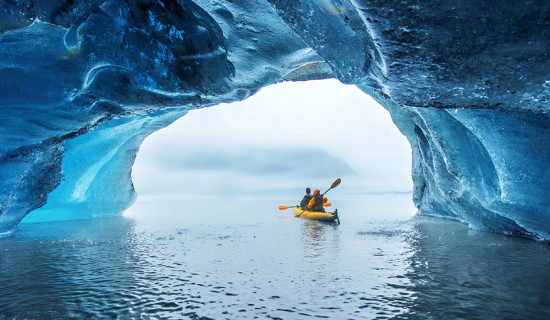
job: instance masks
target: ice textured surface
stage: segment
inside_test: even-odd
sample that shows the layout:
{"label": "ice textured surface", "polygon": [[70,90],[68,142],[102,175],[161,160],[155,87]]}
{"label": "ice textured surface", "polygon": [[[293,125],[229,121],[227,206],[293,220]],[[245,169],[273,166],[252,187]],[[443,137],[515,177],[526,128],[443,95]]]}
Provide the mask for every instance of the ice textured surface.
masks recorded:
{"label": "ice textured surface", "polygon": [[484,0],[452,2],[429,1],[325,0],[250,0],[246,1],[178,0],[75,1],[15,0],[0,3],[0,229],[0,235],[9,235],[30,211],[40,208],[32,217],[33,221],[85,218],[119,214],[135,197],[129,174],[140,143],[148,134],[173,122],[190,109],[243,99],[271,83],[335,77],[370,94],[389,110],[396,125],[409,139],[413,152],[414,200],[421,213],[461,220],[476,228],[538,239],[550,239],[550,175],[545,167],[550,161],[549,103],[550,93],[550,4],[546,1],[503,1],[496,8],[493,1]]}

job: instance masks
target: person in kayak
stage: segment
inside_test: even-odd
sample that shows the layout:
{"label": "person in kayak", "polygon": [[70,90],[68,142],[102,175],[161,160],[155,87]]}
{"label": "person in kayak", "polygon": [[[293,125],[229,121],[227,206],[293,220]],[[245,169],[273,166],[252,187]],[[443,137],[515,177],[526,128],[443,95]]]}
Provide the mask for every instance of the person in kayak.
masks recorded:
{"label": "person in kayak", "polygon": [[307,188],[306,189],[306,196],[305,194],[302,200],[301,199],[300,205],[301,209],[306,210],[306,207],[309,203],[312,198],[311,191],[309,187]]}
{"label": "person in kayak", "polygon": [[329,200],[321,194],[319,189],[315,189],[313,195],[313,196],[310,200],[307,206],[309,210],[319,212],[325,212],[323,204],[327,202]]}

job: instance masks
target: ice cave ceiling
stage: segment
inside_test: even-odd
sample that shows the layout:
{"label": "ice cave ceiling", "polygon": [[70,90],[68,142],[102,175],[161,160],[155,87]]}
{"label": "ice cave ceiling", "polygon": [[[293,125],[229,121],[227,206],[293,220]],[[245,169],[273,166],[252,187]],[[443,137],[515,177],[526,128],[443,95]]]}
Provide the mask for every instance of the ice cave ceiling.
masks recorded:
{"label": "ice cave ceiling", "polygon": [[190,109],[243,99],[262,87],[276,82],[331,78],[360,87],[389,110],[396,125],[408,138],[413,151],[414,200],[420,213],[464,221],[475,228],[537,239],[550,239],[550,175],[546,169],[550,159],[549,99],[550,95],[550,1],[510,1],[466,0],[460,1],[232,0],[115,0],[10,0],[0,2],[0,235],[9,236],[28,213],[38,208],[35,220],[89,218],[120,214],[135,198],[130,176],[131,167],[142,140],[149,134],[175,121]]}

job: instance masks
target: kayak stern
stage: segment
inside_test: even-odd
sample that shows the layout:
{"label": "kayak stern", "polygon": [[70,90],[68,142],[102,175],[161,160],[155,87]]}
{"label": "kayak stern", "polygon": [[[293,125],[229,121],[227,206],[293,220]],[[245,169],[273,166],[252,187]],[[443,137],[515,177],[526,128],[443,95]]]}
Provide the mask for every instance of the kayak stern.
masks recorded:
{"label": "kayak stern", "polygon": [[316,212],[312,211],[304,210],[298,207],[297,206],[294,210],[296,218],[297,217],[320,221],[331,222],[335,222],[340,223],[337,210],[333,212]]}

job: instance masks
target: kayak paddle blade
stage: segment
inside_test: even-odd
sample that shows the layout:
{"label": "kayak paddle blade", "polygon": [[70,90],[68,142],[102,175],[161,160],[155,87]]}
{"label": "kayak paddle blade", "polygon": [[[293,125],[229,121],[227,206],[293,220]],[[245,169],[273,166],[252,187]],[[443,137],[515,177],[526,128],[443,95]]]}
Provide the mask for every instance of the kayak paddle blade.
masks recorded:
{"label": "kayak paddle blade", "polygon": [[332,189],[336,187],[341,183],[341,179],[339,177],[337,180],[332,183],[334,184],[332,184],[330,189]]}

